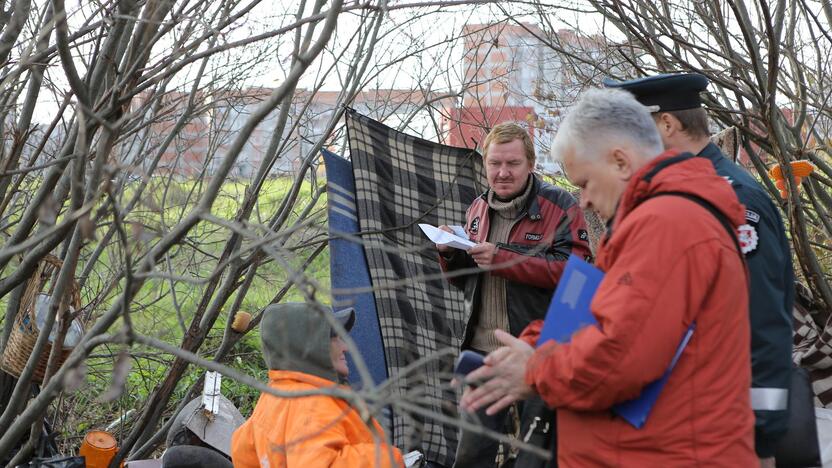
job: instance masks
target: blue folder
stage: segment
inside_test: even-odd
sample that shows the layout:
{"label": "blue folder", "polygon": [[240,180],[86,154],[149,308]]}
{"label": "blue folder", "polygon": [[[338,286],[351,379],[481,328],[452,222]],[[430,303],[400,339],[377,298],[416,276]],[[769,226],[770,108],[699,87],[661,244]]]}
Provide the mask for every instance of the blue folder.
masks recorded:
{"label": "blue folder", "polygon": [[[604,277],[604,273],[579,257],[572,255],[567,262],[557,288],[550,303],[537,345],[539,347],[545,342],[553,339],[560,343],[568,343],[575,332],[587,326],[597,326],[597,322],[591,312],[590,304],[595,293]],[[647,418],[671,372],[689,341],[695,328],[695,323],[692,323],[684,335],[667,369],[661,378],[645,386],[640,395],[634,399],[614,405],[612,411],[640,430],[646,422]]]}

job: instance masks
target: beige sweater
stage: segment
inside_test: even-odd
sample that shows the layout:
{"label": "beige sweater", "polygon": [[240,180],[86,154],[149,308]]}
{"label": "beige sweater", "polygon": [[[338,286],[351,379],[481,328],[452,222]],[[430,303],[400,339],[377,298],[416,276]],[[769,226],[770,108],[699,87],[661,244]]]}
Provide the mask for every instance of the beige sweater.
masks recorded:
{"label": "beige sweater", "polygon": [[[480,306],[476,317],[471,318],[477,321],[470,347],[485,352],[490,352],[501,346],[494,336],[494,329],[509,331],[509,325],[506,302],[505,279],[485,271],[483,275],[480,291]],[[487,241],[494,244],[507,242],[511,229],[517,221],[517,216],[528,198],[532,185],[530,178],[523,193],[508,201],[501,201],[495,197],[493,191],[488,192],[488,204],[492,211]]]}

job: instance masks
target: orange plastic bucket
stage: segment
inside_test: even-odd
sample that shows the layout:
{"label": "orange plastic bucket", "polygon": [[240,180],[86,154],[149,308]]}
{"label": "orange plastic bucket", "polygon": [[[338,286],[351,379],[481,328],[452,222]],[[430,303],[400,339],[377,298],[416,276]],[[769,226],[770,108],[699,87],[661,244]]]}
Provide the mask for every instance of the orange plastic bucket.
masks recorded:
{"label": "orange plastic bucket", "polygon": [[110,462],[117,452],[117,443],[115,438],[109,432],[103,431],[91,431],[86,434],[79,450],[79,454],[85,457],[86,468],[107,468]]}

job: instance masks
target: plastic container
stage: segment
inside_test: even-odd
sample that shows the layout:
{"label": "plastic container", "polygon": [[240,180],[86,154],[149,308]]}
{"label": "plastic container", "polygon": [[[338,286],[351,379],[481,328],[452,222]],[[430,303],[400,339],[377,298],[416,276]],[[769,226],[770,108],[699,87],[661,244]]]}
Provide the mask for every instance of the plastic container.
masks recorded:
{"label": "plastic container", "polygon": [[[36,323],[38,330],[42,330],[45,325],[51,299],[50,294],[40,293],[35,300],[35,313]],[[74,348],[80,341],[83,335],[84,331],[80,322],[76,318],[69,326],[63,345],[64,348]],[[49,343],[53,344],[58,332],[58,327],[56,323],[52,328],[49,338]],[[74,308],[69,305],[69,312],[74,313]]]}
{"label": "plastic container", "polygon": [[86,434],[79,450],[79,454],[85,457],[87,468],[107,468],[110,462],[117,452],[118,449],[116,440],[113,435],[105,431],[91,431]]}

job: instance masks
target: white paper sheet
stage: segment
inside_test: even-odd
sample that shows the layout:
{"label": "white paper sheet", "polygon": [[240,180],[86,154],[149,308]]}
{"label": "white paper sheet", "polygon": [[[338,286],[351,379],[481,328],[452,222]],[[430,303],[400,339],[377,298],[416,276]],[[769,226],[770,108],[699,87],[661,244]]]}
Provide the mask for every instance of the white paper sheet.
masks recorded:
{"label": "white paper sheet", "polygon": [[463,226],[455,225],[449,225],[451,226],[447,226],[453,231],[453,233],[459,237],[469,240],[469,237],[465,230]]}
{"label": "white paper sheet", "polygon": [[476,243],[452,233],[443,230],[429,224],[419,224],[419,226],[429,239],[436,244],[464,250],[467,250],[476,245]]}

